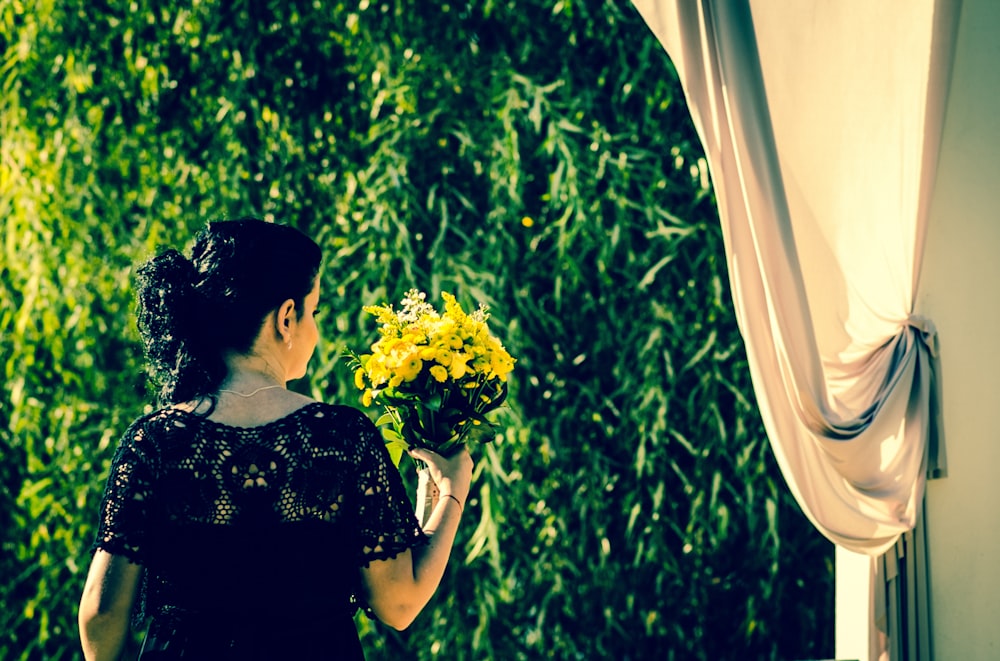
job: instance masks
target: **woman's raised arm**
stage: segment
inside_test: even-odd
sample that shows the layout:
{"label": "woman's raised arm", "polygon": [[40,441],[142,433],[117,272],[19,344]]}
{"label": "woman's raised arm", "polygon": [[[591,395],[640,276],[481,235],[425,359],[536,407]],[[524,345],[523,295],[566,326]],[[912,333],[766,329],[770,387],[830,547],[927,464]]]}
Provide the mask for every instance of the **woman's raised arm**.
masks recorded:
{"label": "woman's raised arm", "polygon": [[448,460],[426,449],[412,449],[410,455],[427,463],[432,478],[440,490],[440,498],[424,526],[424,531],[429,537],[428,545],[408,550],[390,559],[372,561],[362,571],[368,594],[368,603],[377,617],[388,625],[400,630],[408,627],[434,594],[444,574],[458,527],[460,518],[468,496],[472,473],[473,462],[466,448]]}

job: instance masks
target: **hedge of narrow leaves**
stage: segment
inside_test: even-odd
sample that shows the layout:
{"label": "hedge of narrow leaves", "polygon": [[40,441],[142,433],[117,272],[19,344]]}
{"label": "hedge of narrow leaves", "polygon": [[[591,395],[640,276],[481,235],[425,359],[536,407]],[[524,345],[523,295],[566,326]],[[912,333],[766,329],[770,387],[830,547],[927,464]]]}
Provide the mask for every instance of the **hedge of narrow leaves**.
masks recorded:
{"label": "hedge of narrow leaves", "polygon": [[707,172],[669,61],[629,5],[607,1],[393,2],[187,2],[111,4],[66,0],[0,0],[0,205],[5,231],[0,260],[0,358],[4,372],[0,410],[0,575],[0,657],[11,660],[77,658],[75,613],[104,477],[117,435],[148,401],[130,307],[130,266],[162,245],[183,245],[206,219],[254,214],[293,223],[316,236],[325,248],[323,341],[302,390],[329,401],[358,402],[342,352],[368,343],[376,331],[360,306],[395,300],[410,287],[457,292],[468,308],[481,301],[492,307],[491,325],[519,360],[500,438],[477,455],[477,479],[443,588],[411,629],[400,634],[359,616],[358,623],[369,658],[560,659],[720,659],[821,657],[832,651],[832,551],[799,513],[773,464],[755,407],[729,297],[720,232]]}

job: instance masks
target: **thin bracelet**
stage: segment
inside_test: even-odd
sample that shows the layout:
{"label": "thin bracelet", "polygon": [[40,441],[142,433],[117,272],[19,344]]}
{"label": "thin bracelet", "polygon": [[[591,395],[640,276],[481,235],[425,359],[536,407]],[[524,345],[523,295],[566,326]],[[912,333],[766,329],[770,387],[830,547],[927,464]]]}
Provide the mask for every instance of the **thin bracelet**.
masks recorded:
{"label": "thin bracelet", "polygon": [[448,493],[449,494],[440,494],[440,498],[450,498],[456,502],[459,506],[460,512],[464,512],[464,507],[462,503],[452,494]]}

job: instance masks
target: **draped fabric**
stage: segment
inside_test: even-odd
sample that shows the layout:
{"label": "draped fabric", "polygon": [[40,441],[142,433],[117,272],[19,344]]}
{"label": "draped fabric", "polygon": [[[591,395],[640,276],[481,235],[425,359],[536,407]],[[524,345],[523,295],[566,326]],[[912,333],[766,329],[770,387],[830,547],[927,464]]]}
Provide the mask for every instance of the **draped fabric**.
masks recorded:
{"label": "draped fabric", "polygon": [[771,0],[634,0],[634,4],[673,60],[705,151],[719,205],[735,310],[745,342],[755,392],[774,453],[791,491],[808,517],[826,537],[845,548],[877,557],[916,525],[928,471],[941,475],[944,455],[937,451],[934,401],[935,327],[913,311],[959,4],[942,0],[869,2],[861,0],[775,2]]}
{"label": "draped fabric", "polygon": [[926,532],[926,521],[922,511],[917,527],[903,534],[892,548],[880,557],[873,559],[875,580],[873,586],[875,630],[883,632],[884,636],[875,635],[869,642],[869,659],[877,659],[884,651],[891,660],[903,659],[917,661],[926,661],[934,658],[931,643],[932,624],[930,613],[929,583]]}

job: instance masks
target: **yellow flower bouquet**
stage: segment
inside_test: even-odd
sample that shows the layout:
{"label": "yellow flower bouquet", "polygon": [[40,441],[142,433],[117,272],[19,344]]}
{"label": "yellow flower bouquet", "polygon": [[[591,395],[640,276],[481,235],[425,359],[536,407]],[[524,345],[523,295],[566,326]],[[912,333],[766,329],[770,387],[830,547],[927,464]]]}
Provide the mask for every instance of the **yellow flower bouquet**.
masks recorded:
{"label": "yellow flower bouquet", "polygon": [[362,401],[365,406],[379,404],[385,407],[385,414],[376,422],[382,428],[392,459],[397,465],[403,452],[412,447],[424,447],[448,457],[470,440],[488,440],[494,426],[484,417],[503,403],[507,395],[507,379],[515,361],[488,328],[489,310],[482,304],[468,315],[453,295],[443,291],[444,313],[439,312],[426,299],[426,294],[412,288],[402,299],[400,311],[389,305],[363,307],[364,311],[377,318],[380,338],[371,345],[370,353],[354,357],[355,385],[363,392]]}

